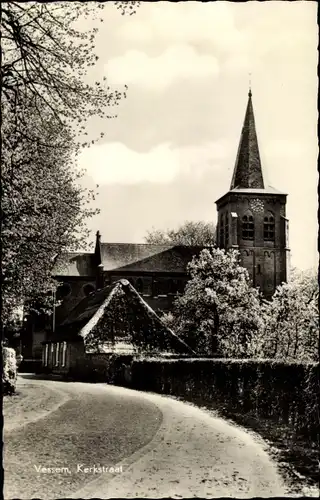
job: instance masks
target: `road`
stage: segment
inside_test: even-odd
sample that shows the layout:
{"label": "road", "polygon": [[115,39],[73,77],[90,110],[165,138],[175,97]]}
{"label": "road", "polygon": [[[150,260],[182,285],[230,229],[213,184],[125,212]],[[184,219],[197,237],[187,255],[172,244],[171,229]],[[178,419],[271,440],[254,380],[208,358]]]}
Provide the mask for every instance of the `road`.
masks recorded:
{"label": "road", "polygon": [[12,418],[5,418],[4,439],[5,498],[57,498],[62,497],[77,498],[188,497],[235,497],[242,498],[280,496],[288,494],[275,465],[265,450],[264,443],[240,429],[193,406],[168,398],[104,384],[90,384],[75,382],[47,381],[20,375],[18,391],[53,396],[39,413],[25,405],[23,419],[13,414]]}

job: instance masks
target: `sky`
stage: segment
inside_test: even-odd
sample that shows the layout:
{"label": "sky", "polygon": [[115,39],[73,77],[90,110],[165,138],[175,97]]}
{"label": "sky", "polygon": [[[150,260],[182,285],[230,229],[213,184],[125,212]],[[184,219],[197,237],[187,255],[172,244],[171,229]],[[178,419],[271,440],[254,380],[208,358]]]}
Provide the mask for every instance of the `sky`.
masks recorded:
{"label": "sky", "polygon": [[215,223],[217,219],[215,201],[229,190],[248,97],[249,80],[251,80],[252,96],[261,160],[266,183],[288,194],[287,207],[292,265],[303,270],[317,265],[317,182],[318,141],[317,136],[317,51],[318,35],[316,2],[199,2],[143,2],[134,16],[123,16],[110,1],[99,15],[104,22],[80,19],[79,27],[85,29],[97,25],[96,53],[99,57],[97,65],[91,69],[88,78],[99,81],[105,76],[110,87],[121,90],[128,85],[127,96],[116,109],[117,117],[112,119],[91,118],[88,124],[89,135],[99,136],[102,131],[105,136],[91,148],[83,150],[78,165],[88,170],[82,182],[90,189],[99,183],[96,205],[102,211],[87,223],[94,233],[99,230],[105,242],[143,242],[148,229],[176,228],[186,220],[202,220]]}

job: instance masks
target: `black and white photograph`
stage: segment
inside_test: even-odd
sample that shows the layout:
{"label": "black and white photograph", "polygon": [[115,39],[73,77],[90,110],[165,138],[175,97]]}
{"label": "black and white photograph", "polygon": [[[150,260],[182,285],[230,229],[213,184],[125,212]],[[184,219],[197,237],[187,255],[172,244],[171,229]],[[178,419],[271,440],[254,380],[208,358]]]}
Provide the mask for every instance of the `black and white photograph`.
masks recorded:
{"label": "black and white photograph", "polygon": [[319,498],[319,407],[318,154],[318,31],[316,1],[216,1],[4,1],[1,6],[1,319],[3,447],[3,497],[7,500],[19,499],[206,498]]}

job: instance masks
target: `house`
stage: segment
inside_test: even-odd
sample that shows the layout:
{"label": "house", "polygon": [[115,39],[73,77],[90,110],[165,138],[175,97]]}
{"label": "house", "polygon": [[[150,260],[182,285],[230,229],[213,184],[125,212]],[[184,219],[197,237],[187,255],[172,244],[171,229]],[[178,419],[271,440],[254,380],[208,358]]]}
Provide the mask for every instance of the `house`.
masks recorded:
{"label": "house", "polygon": [[120,279],[126,279],[130,282],[149,305],[156,311],[169,310],[176,295],[182,293],[188,277],[187,267],[193,256],[198,255],[204,247],[193,247],[174,245],[163,245],[120,243],[107,243],[101,242],[101,235],[97,231],[95,249],[93,253],[79,253],[64,255],[62,261],[56,263],[54,274],[57,280],[61,285],[57,292],[57,300],[62,300],[62,304],[55,309],[55,324],[61,323],[74,305],[91,292],[102,288]]}
{"label": "house", "polygon": [[48,334],[46,339],[42,344],[42,365],[45,372],[64,375],[73,374],[83,374],[95,370],[101,373],[106,370],[108,360],[112,354],[132,355],[140,353],[152,355],[189,354],[195,354],[193,350],[172,331],[166,327],[159,317],[134,288],[128,280],[122,279],[91,293],[75,306],[56,331]]}
{"label": "house", "polygon": [[98,231],[96,238],[95,250],[91,253],[67,253],[55,264],[54,276],[59,284],[56,294],[56,304],[51,317],[38,315],[29,318],[25,324],[24,343],[22,353],[25,359],[41,360],[42,344],[48,332],[59,329],[73,308],[93,292],[104,288],[121,279],[127,279],[138,292],[147,304],[157,313],[170,310],[174,300],[178,295],[182,294],[188,278],[187,267],[193,256],[197,256],[204,247],[196,246],[162,245],[122,243],[101,243],[101,236]]}

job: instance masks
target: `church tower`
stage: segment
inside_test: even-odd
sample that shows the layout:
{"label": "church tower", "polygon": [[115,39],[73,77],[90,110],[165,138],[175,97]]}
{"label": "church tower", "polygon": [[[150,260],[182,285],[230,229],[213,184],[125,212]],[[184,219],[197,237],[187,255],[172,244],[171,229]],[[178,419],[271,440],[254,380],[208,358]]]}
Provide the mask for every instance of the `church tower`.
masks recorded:
{"label": "church tower", "polygon": [[232,179],[229,191],[216,201],[218,213],[217,236],[217,243],[219,248],[240,250],[241,265],[247,269],[255,287],[259,287],[266,298],[270,298],[278,285],[287,280],[289,261],[288,234],[288,221],[286,217],[286,194],[266,185],[264,180],[260,157],[253,110],[251,89],[249,90],[247,107]]}

